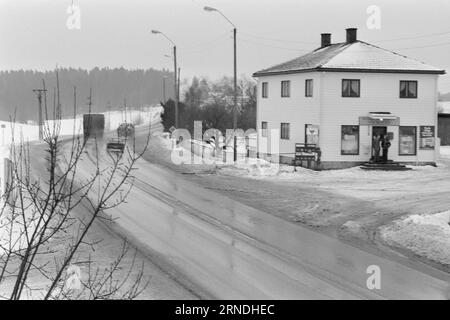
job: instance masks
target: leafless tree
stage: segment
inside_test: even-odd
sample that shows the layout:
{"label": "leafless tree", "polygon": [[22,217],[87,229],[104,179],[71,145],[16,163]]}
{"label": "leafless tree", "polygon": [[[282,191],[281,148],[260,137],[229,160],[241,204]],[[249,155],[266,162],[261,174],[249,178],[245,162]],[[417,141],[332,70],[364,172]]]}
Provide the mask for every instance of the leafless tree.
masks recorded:
{"label": "leafless tree", "polygon": [[[130,254],[130,246],[125,242],[119,255],[106,267],[95,262],[95,249],[100,243],[88,240],[88,235],[94,224],[110,219],[107,212],[125,202],[133,184],[136,163],[145,152],[150,136],[149,129],[146,144],[138,151],[134,139],[125,139],[123,152],[107,153],[103,142],[97,139],[85,139],[74,123],[72,134],[63,136],[61,132],[61,103],[59,99],[59,78],[53,94],[53,106],[48,106],[46,93],[43,100],[45,124],[43,128],[43,142],[32,146],[22,138],[18,141],[12,141],[7,176],[0,212],[0,298],[8,299],[132,299],[137,297],[148,284],[143,265],[137,262],[136,255],[124,266],[124,258]],[[76,114],[76,89],[74,88],[74,114]]]}

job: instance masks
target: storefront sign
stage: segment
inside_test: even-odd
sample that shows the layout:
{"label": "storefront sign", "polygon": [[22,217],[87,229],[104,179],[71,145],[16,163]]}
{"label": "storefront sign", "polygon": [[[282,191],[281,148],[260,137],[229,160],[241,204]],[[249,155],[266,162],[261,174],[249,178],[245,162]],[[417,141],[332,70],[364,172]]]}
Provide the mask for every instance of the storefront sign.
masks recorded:
{"label": "storefront sign", "polygon": [[359,117],[359,125],[363,125],[382,126],[399,126],[400,124],[400,119],[401,118],[397,117],[394,119],[374,119],[370,117],[366,116],[363,116]]}
{"label": "storefront sign", "polygon": [[297,143],[295,147],[295,161],[320,161],[320,148],[313,146],[306,146],[302,144]]}
{"label": "storefront sign", "polygon": [[427,150],[433,150],[435,145],[435,127],[433,126],[420,126],[420,149]]}

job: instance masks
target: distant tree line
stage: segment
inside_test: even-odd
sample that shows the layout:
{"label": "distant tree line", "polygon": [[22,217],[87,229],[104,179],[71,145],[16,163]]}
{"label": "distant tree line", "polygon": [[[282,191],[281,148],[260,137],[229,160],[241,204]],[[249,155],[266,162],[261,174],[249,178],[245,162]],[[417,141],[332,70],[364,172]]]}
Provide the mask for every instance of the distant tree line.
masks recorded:
{"label": "distant tree line", "polygon": [[[173,92],[169,89],[173,87],[173,74],[166,70],[147,69],[127,70],[123,68],[117,68],[113,69],[107,68],[87,70],[69,68],[71,69],[58,69],[60,88],[60,100],[64,102],[61,107],[62,117],[68,117],[73,115],[73,87],[77,86],[77,103],[79,112],[87,111],[88,98],[90,89],[92,88],[92,98],[93,112],[100,112],[123,109],[125,105],[130,108],[138,108],[147,104],[158,103],[163,100],[163,82],[166,81],[166,98],[173,97]],[[47,90],[47,99],[51,104],[56,84],[56,76],[55,71],[49,71],[43,72],[18,70],[20,71],[6,71],[0,72],[0,120],[8,120],[14,113],[17,121],[37,120],[37,99],[32,90],[42,88],[42,80],[45,79]]]}
{"label": "distant tree line", "polygon": [[[216,81],[210,81],[204,78],[200,78],[194,77],[191,82],[187,84],[186,89],[182,93],[179,105],[179,127],[187,129],[193,134],[194,121],[202,121],[203,130],[211,128],[220,129],[224,134],[226,129],[233,129],[233,123],[234,90],[233,79],[229,77],[224,77]],[[238,124],[238,128],[245,130],[252,128],[256,128],[256,82],[245,77],[241,77],[238,81]],[[174,125],[175,117],[175,105],[173,100],[170,99],[164,103],[163,123],[166,131]]]}

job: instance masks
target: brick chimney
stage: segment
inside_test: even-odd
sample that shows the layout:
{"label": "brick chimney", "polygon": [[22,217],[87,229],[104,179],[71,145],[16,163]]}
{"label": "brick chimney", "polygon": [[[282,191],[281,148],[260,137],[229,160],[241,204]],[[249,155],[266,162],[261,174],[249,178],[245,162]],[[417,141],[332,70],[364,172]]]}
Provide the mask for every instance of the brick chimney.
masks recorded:
{"label": "brick chimney", "polygon": [[352,43],[357,41],[357,28],[347,28],[346,31],[346,42],[348,43]]}
{"label": "brick chimney", "polygon": [[329,33],[322,33],[321,36],[321,48],[323,48],[329,46],[331,43],[331,34]]}

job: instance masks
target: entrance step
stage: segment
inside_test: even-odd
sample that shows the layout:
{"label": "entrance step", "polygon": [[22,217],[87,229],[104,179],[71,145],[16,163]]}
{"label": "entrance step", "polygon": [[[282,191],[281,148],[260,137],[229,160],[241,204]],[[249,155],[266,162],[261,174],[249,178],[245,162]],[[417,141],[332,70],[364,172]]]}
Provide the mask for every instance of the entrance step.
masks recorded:
{"label": "entrance step", "polygon": [[366,170],[374,170],[393,171],[404,171],[411,170],[411,168],[405,166],[405,165],[395,162],[391,160],[386,163],[382,163],[368,162],[360,166],[361,169]]}

